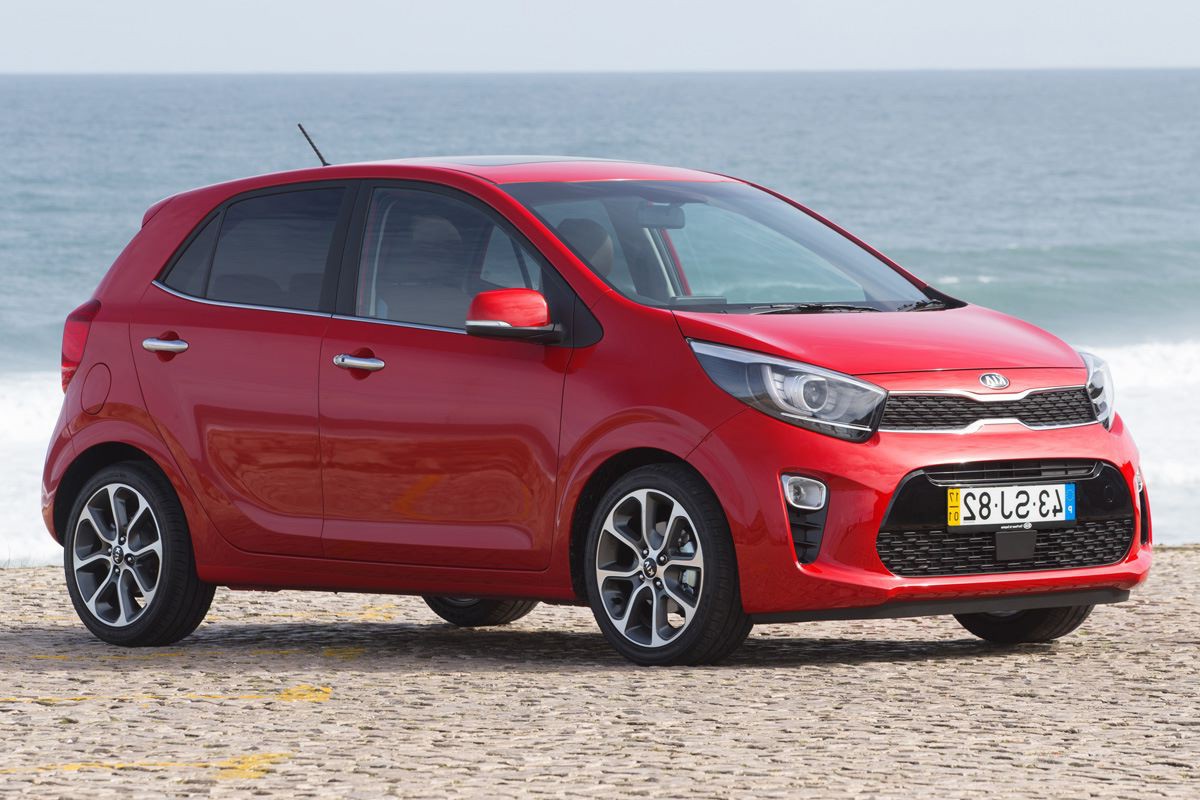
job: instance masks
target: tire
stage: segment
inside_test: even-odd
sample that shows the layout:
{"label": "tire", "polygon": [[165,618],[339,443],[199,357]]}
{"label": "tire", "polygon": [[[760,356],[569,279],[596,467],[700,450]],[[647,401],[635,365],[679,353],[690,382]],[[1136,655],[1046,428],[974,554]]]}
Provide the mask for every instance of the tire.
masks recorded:
{"label": "tire", "polygon": [[431,610],[448,623],[461,627],[483,627],[505,625],[524,617],[537,607],[539,601],[529,600],[495,600],[472,598],[459,598],[424,596],[424,600]]}
{"label": "tire", "polygon": [[1044,643],[1063,637],[1078,628],[1090,614],[1094,607],[1089,605],[1041,609],[1034,609],[1006,614],[982,613],[955,615],[956,620],[969,632],[987,641],[1000,644]]}
{"label": "tire", "polygon": [[692,665],[717,663],[742,645],[753,625],[742,609],[734,547],[725,513],[709,486],[690,468],[676,464],[656,464],[635,469],[618,480],[602,498],[590,524],[585,551],[585,581],[588,599],[599,627],[613,648],[627,659],[641,665]]}
{"label": "tire", "polygon": [[192,633],[205,618],[216,587],[198,580],[186,517],[171,484],[153,466],[131,460],[103,468],[84,484],[72,507],[64,537],[64,566],[68,591],[80,620],[96,637],[108,643],[128,647],[160,646],[174,643]]}

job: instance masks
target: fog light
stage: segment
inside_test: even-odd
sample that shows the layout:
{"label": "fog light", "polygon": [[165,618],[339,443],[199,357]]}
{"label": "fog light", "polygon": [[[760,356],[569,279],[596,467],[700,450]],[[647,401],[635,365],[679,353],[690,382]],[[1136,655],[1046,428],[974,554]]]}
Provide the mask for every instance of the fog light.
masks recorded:
{"label": "fog light", "polygon": [[827,499],[827,488],[822,482],[808,477],[789,475],[784,475],[781,480],[786,500],[788,504],[798,509],[808,511],[815,511],[824,507]]}

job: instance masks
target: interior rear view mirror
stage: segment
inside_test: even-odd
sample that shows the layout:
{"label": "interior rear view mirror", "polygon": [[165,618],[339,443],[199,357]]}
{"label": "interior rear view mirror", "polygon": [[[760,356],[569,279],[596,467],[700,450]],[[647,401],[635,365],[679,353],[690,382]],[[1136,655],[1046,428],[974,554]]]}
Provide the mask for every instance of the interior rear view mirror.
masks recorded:
{"label": "interior rear view mirror", "polygon": [[640,226],[648,228],[671,229],[682,229],[685,225],[685,215],[682,205],[651,203],[647,202],[637,208],[637,221]]}

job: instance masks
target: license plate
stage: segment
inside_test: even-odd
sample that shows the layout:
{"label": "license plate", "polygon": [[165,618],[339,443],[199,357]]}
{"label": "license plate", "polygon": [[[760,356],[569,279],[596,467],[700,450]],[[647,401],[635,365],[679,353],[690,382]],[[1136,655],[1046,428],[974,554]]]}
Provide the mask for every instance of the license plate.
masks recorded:
{"label": "license plate", "polygon": [[1022,485],[970,488],[949,488],[947,492],[947,520],[950,527],[988,526],[1000,529],[1027,528],[1044,522],[1067,522],[1076,520],[1075,483],[1046,485]]}

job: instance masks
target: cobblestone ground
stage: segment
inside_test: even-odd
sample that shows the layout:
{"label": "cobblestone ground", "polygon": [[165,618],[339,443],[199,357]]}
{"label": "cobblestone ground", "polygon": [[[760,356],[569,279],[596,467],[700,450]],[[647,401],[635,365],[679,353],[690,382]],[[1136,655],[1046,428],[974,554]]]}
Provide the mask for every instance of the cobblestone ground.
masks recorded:
{"label": "cobblestone ground", "polygon": [[647,669],[630,666],[609,651],[585,608],[544,607],[507,628],[464,632],[440,623],[419,599],[369,595],[218,593],[210,618],[192,638],[165,650],[121,650],[95,642],[75,619],[58,569],[0,569],[0,591],[7,600],[0,638],[0,794],[106,797],[281,795],[303,797],[590,795],[729,796],[1016,797],[1199,797],[1200,781],[1200,548],[1160,550],[1153,578],[1127,605],[1100,607],[1080,631],[1054,645],[1006,651],[975,641],[950,618],[759,627],[729,664],[700,669]]}

